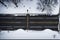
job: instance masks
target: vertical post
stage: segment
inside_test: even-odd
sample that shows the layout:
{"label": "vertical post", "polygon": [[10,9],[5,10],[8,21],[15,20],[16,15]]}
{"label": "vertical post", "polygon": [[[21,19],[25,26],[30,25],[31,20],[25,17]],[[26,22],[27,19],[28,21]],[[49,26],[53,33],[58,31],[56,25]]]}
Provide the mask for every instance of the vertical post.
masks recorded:
{"label": "vertical post", "polygon": [[27,16],[26,14],[27,18],[27,31],[28,33],[29,25],[29,17],[30,15],[28,13],[29,10],[27,8]]}
{"label": "vertical post", "polygon": [[28,29],[28,20],[29,22],[28,17],[28,13],[27,16],[27,31]]}
{"label": "vertical post", "polygon": [[59,9],[59,16],[58,14],[59,19],[58,30],[60,34],[60,7]]}
{"label": "vertical post", "polygon": [[59,19],[58,30],[60,34],[60,13],[59,15]]}
{"label": "vertical post", "polygon": [[27,32],[29,28],[29,16],[31,15],[27,14]]}

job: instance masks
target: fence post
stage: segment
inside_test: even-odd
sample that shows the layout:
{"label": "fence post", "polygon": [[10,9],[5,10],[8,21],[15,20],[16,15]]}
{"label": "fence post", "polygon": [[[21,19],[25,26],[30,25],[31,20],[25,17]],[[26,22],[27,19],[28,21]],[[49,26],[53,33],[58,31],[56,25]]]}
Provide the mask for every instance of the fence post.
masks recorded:
{"label": "fence post", "polygon": [[59,17],[59,19],[58,30],[60,34],[60,13],[58,17]]}

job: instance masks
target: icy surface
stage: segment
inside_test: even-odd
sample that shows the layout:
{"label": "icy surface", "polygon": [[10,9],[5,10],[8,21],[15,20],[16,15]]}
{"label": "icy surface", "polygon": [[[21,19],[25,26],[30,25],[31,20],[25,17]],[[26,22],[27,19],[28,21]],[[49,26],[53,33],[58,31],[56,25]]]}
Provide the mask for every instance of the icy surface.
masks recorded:
{"label": "icy surface", "polygon": [[[19,30],[13,31],[8,31],[10,32],[6,31],[1,31],[0,34],[0,39],[56,39],[60,39],[60,35],[57,31],[53,31],[49,29],[46,29],[42,31],[40,31],[28,30],[28,33],[27,30],[17,29]],[[54,37],[55,34],[55,38]]]}

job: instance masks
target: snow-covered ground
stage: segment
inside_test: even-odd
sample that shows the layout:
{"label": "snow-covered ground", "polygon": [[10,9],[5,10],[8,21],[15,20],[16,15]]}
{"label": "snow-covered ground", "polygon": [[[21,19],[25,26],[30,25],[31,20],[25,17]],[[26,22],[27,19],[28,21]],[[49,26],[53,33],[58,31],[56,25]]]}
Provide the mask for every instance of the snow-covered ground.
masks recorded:
{"label": "snow-covered ground", "polygon": [[[49,29],[46,29],[42,31],[41,31],[28,30],[28,33],[27,30],[19,29],[14,31],[8,31],[10,32],[6,31],[1,31],[0,34],[0,39],[60,39],[60,33],[56,32],[58,31],[53,31]],[[8,6],[9,7],[4,7],[1,3],[0,6],[0,14],[5,14],[6,13],[13,14],[17,13],[15,14],[20,13],[27,13],[27,9],[29,9],[29,13],[46,13],[46,10],[45,12],[41,12],[36,9],[37,6],[36,5],[37,0],[34,0],[30,2],[26,0],[24,1],[20,4],[21,3],[18,3],[19,7],[18,8],[16,7],[15,6],[13,3],[9,2],[10,3],[5,2]],[[59,5],[57,5],[57,6],[53,12],[53,14],[58,14],[59,10]],[[26,1],[27,1],[27,2],[26,3]]]}
{"label": "snow-covered ground", "polygon": [[57,31],[53,31],[49,29],[46,29],[42,31],[38,31],[30,30],[26,31],[28,30],[19,29],[15,31],[8,31],[10,32],[6,31],[1,31],[0,34],[0,39],[60,39],[60,35]]}

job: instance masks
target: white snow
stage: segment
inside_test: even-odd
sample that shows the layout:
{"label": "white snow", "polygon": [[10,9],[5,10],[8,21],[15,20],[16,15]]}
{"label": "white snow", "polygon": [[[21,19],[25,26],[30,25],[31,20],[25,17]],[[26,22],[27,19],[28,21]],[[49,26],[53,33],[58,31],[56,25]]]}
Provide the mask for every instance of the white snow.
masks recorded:
{"label": "white snow", "polygon": [[[37,1],[38,0],[28,1],[30,0],[26,1],[28,0],[24,0],[20,3],[18,3],[18,7],[17,7],[11,2],[7,3],[9,2],[4,2],[7,6],[8,4],[8,7],[4,7],[1,3],[0,8],[0,15],[1,13],[4,14],[16,14],[23,13],[27,14],[27,8],[29,11],[28,13],[30,14],[34,13],[41,14],[47,14],[47,11],[42,12],[36,9],[37,7],[37,3],[36,5]],[[51,12],[54,14],[51,14],[51,15],[55,14],[53,15],[57,15],[59,12],[59,3],[58,5],[57,3],[56,8],[52,8],[55,9]]]}
{"label": "white snow", "polygon": [[[60,35],[57,31],[53,31],[49,29],[46,29],[42,31],[40,31],[28,30],[28,33],[27,30],[19,29],[15,31],[8,31],[10,32],[6,31],[1,31],[0,34],[0,39],[60,39]],[[56,37],[55,38],[52,36],[56,35]]]}
{"label": "white snow", "polygon": [[[19,29],[14,31],[8,31],[10,32],[6,31],[1,31],[0,34],[0,39],[60,39],[60,33],[56,32],[58,31],[53,31],[49,29],[48,29],[41,31],[28,30],[28,33],[27,30]],[[8,6],[8,8],[4,7],[1,3],[0,6],[0,15],[1,13],[4,14],[8,13],[10,14],[14,14],[17,13],[15,14],[20,13],[27,13],[27,11],[25,10],[29,9],[29,13],[42,13],[35,9],[36,7],[36,2],[38,1],[34,0],[32,1],[34,2],[28,2],[30,1],[26,2],[28,0],[24,1],[20,4],[21,3],[18,4],[19,6],[17,9],[14,4],[10,2],[10,3],[5,2]],[[56,8],[53,13],[54,14],[58,14],[59,10],[59,6],[58,4]],[[55,38],[52,36],[56,35],[56,37]],[[22,7],[25,5],[27,7]],[[42,12],[45,13],[47,12]],[[23,6],[22,4],[23,2]],[[31,10],[30,8],[31,6]],[[30,3],[31,3],[31,4],[30,5]]]}

